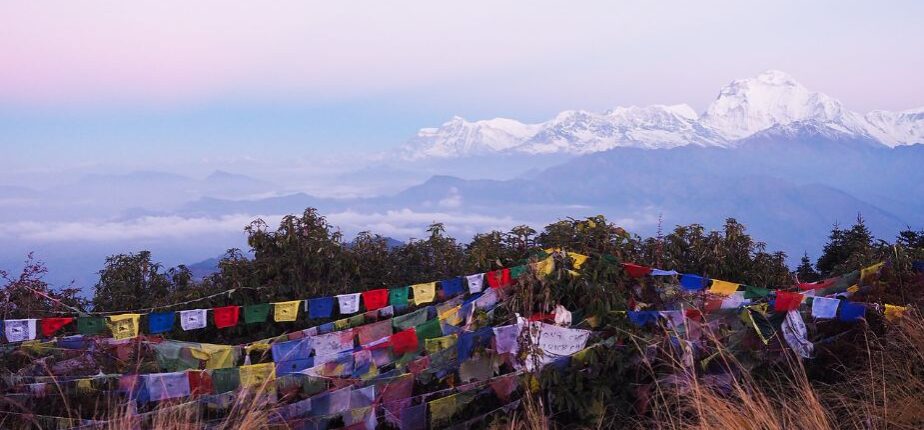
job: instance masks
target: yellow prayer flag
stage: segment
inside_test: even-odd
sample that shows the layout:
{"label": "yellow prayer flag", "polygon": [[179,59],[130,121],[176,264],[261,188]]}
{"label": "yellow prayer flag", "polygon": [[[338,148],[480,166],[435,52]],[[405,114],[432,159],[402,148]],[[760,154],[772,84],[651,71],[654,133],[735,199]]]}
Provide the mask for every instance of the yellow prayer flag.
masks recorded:
{"label": "yellow prayer flag", "polygon": [[275,380],[275,363],[260,363],[262,364],[248,365],[244,365],[239,368],[240,378],[240,384],[242,387],[257,388],[263,387],[265,383],[269,387],[275,384],[269,384]]}
{"label": "yellow prayer flag", "polygon": [[414,304],[417,305],[433,302],[436,292],[436,282],[431,282],[429,283],[425,283],[413,285],[411,287],[414,295],[413,300]]}
{"label": "yellow prayer flag", "polygon": [[861,273],[860,277],[861,281],[865,280],[869,276],[878,273],[881,268],[883,267],[884,263],[880,262],[881,263],[874,264],[865,268],[861,269]]}
{"label": "yellow prayer flag", "polygon": [[568,253],[568,256],[572,258],[573,262],[573,267],[577,269],[580,269],[582,265],[586,262],[589,257],[585,255],[574,253]]}
{"label": "yellow prayer flag", "polygon": [[108,317],[109,321],[109,327],[114,338],[118,340],[137,337],[139,333],[139,324],[140,314],[121,314],[119,315],[113,315]]}
{"label": "yellow prayer flag", "polygon": [[428,339],[426,339],[425,344],[425,348],[428,354],[433,354],[441,350],[453,347],[457,341],[457,334],[452,334],[450,335]]}
{"label": "yellow prayer flag", "polygon": [[561,248],[547,248],[542,251],[547,254],[552,254],[557,252],[561,252]]}
{"label": "yellow prayer flag", "polygon": [[554,257],[549,257],[545,259],[536,263],[535,269],[538,274],[547,276],[547,275],[551,274],[554,269]]}
{"label": "yellow prayer flag", "polygon": [[297,299],[296,301],[278,302],[274,303],[274,320],[277,322],[285,322],[296,321],[300,305],[302,301]]}
{"label": "yellow prayer flag", "polygon": [[189,350],[193,357],[200,360],[206,361],[206,369],[216,369],[233,367],[235,363],[234,351],[232,346],[228,345],[201,344],[197,347],[190,347]]}
{"label": "yellow prayer flag", "polygon": [[708,291],[713,294],[721,295],[726,296],[730,296],[736,292],[740,284],[714,279],[713,278],[711,287]]}
{"label": "yellow prayer flag", "polygon": [[474,397],[474,392],[463,392],[428,402],[428,407],[431,417],[431,426],[436,427],[440,427],[444,424],[463,406],[470,402]]}
{"label": "yellow prayer flag", "polygon": [[76,388],[78,393],[88,393],[93,391],[92,383],[91,379],[78,379],[77,381]]}
{"label": "yellow prayer flag", "polygon": [[887,321],[892,322],[903,317],[905,312],[909,309],[907,307],[888,304],[885,304],[884,314]]}
{"label": "yellow prayer flag", "polygon": [[343,330],[344,330],[350,327],[349,321],[348,317],[347,319],[343,319],[334,321],[333,323],[334,329],[338,331]]}
{"label": "yellow prayer flag", "polygon": [[254,351],[263,352],[270,350],[270,345],[269,340],[260,340],[248,345],[244,348],[246,354],[249,354]]}
{"label": "yellow prayer flag", "polygon": [[451,325],[457,326],[462,323],[462,318],[460,314],[461,306],[460,305],[439,313],[439,319]]}

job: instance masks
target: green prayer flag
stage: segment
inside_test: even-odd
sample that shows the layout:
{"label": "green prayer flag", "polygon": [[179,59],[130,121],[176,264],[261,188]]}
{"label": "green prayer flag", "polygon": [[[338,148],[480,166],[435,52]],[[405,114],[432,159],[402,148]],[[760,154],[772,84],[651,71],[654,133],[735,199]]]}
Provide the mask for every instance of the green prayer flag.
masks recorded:
{"label": "green prayer flag", "polygon": [[770,289],[759,287],[749,286],[745,285],[744,298],[747,299],[758,299],[767,297],[770,293]]}
{"label": "green prayer flag", "polygon": [[106,320],[102,317],[77,317],[77,324],[78,332],[83,335],[91,335],[99,333],[104,330],[106,326]]}
{"label": "green prayer flag", "polygon": [[238,388],[240,384],[240,377],[239,368],[235,367],[231,368],[213,369],[211,375],[213,388],[216,394],[232,391]]}
{"label": "green prayer flag", "polygon": [[261,304],[257,304],[244,306],[243,310],[244,316],[244,320],[246,324],[259,323],[263,323],[267,321],[271,307],[271,303],[265,303]]}
{"label": "green prayer flag", "polygon": [[408,295],[409,287],[405,286],[406,287],[402,287],[394,288],[389,290],[389,305],[404,306],[408,305]]}
{"label": "green prayer flag", "polygon": [[427,319],[429,306],[404,315],[393,318],[392,322],[394,327],[398,332],[424,323]]}
{"label": "green prayer flag", "polygon": [[510,275],[512,279],[516,279],[523,275],[526,271],[528,266],[526,265],[518,265],[520,266],[511,267],[510,270]]}
{"label": "green prayer flag", "polygon": [[441,325],[439,319],[434,318],[416,326],[415,330],[419,340],[419,344],[421,349],[425,347],[426,340],[443,336]]}
{"label": "green prayer flag", "polygon": [[359,314],[354,316],[347,319],[348,325],[350,327],[357,327],[363,325],[365,322],[365,315],[363,314]]}

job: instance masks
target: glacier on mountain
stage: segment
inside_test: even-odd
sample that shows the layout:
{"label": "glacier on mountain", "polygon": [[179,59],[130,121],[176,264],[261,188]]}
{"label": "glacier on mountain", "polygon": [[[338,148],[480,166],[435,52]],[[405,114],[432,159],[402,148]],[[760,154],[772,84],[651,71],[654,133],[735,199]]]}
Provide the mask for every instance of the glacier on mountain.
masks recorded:
{"label": "glacier on mountain", "polygon": [[686,104],[619,107],[602,113],[574,110],[561,112],[549,121],[536,124],[525,124],[515,120],[500,118],[470,122],[458,116],[436,128],[423,128],[399,150],[404,159],[450,158],[505,153],[540,154],[585,154],[623,147],[662,149],[690,145],[705,147],[734,147],[748,137],[763,131],[782,130],[795,134],[802,124],[811,124],[814,130],[825,129],[835,135],[873,141],[891,147],[924,143],[924,108],[899,112],[875,111],[862,115],[848,109],[839,101],[822,93],[809,90],[786,73],[770,70],[748,79],[735,80],[721,89],[718,96],[701,116]]}

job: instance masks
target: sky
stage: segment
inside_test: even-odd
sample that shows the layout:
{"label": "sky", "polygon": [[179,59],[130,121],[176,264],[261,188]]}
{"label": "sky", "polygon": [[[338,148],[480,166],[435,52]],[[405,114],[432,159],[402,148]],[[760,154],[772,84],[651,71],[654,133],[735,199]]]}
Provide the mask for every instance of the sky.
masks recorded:
{"label": "sky", "polygon": [[158,0],[125,2],[91,0],[34,2],[11,0],[0,5],[0,140],[10,172],[98,165],[153,168],[219,158],[282,159],[348,151],[386,151],[402,143],[419,128],[436,126],[456,114],[473,120],[501,116],[540,122],[565,109],[605,110],[614,106],[687,103],[702,111],[725,83],[770,69],[785,70],[808,87],[835,96],[855,111],[912,109],[924,96],[920,70],[924,69],[924,27],[914,17],[924,16],[924,3],[918,1],[872,2],[838,1],[753,3],[737,1],[665,2],[594,1],[466,2],[398,1],[316,2],[283,0],[268,2]]}

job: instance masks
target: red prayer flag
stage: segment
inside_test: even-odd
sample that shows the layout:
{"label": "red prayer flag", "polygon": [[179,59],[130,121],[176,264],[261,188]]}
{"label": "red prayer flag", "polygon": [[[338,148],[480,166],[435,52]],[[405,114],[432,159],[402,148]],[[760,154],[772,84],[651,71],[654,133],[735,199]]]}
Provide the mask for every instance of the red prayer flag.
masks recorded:
{"label": "red prayer flag", "polygon": [[511,269],[505,268],[500,270],[491,271],[486,274],[486,276],[489,286],[494,289],[504,288],[511,285],[512,283],[510,272]]}
{"label": "red prayer flag", "polygon": [[217,328],[222,328],[231,327],[238,324],[240,306],[224,306],[226,307],[213,308],[213,314],[214,322]]}
{"label": "red prayer flag", "polygon": [[196,396],[214,393],[211,376],[206,371],[200,371],[190,370],[186,372],[190,389],[190,395]]}
{"label": "red prayer flag", "polygon": [[388,301],[388,289],[377,289],[368,291],[362,293],[362,299],[366,310],[369,311],[376,310],[386,306]]}
{"label": "red prayer flag", "polygon": [[798,309],[804,296],[800,293],[789,292],[783,291],[776,291],[775,307],[775,311],[782,313]]}
{"label": "red prayer flag", "polygon": [[413,327],[397,333],[396,333],[391,336],[390,340],[394,353],[399,354],[416,351],[418,349],[419,343],[415,329]]}
{"label": "red prayer flag", "polygon": [[704,311],[710,313],[715,312],[721,309],[721,304],[722,306],[723,299],[714,298],[710,298],[705,301]]}
{"label": "red prayer flag", "polygon": [[555,315],[554,313],[543,313],[539,312],[532,315],[527,320],[531,322],[540,321],[554,321]]}
{"label": "red prayer flag", "polygon": [[700,310],[696,309],[686,309],[685,312],[685,317],[690,320],[698,322],[702,320],[702,313]]}
{"label": "red prayer flag", "polygon": [[809,290],[820,289],[829,287],[835,283],[838,278],[831,278],[812,283],[799,283],[798,285],[801,290]]}
{"label": "red prayer flag", "polygon": [[622,263],[623,267],[631,278],[640,278],[646,276],[652,272],[652,268],[639,265],[632,263]]}
{"label": "red prayer flag", "polygon": [[57,318],[45,318],[40,320],[41,331],[44,337],[50,337],[62,328],[73,321],[75,319],[72,317],[61,317]]}

